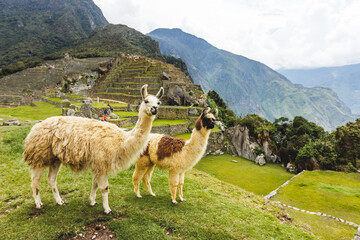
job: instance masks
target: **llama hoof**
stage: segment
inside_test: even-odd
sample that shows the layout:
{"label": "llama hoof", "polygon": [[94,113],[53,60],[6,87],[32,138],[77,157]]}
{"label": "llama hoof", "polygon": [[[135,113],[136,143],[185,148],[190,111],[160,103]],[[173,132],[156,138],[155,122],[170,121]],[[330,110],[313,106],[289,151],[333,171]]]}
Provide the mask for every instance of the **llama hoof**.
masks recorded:
{"label": "llama hoof", "polygon": [[67,202],[61,201],[62,202],[58,203],[61,207],[62,206],[69,204]]}
{"label": "llama hoof", "polygon": [[41,203],[38,205],[36,205],[37,210],[38,209],[42,209],[45,208],[45,205]]}
{"label": "llama hoof", "polygon": [[93,203],[90,203],[91,208],[92,207],[97,206],[97,202]]}
{"label": "llama hoof", "polygon": [[107,212],[105,211],[104,213],[107,215],[113,215],[114,213],[114,212],[110,210],[111,211]]}
{"label": "llama hoof", "polygon": [[151,194],[150,195],[155,196],[157,195],[153,193],[149,193]]}
{"label": "llama hoof", "polygon": [[172,200],[173,205],[174,204],[178,204],[178,203],[176,200]]}
{"label": "llama hoof", "polygon": [[185,202],[187,200],[183,198],[180,199],[181,202]]}
{"label": "llama hoof", "polygon": [[139,194],[140,195],[137,195],[136,194],[137,198],[141,198],[143,197]]}

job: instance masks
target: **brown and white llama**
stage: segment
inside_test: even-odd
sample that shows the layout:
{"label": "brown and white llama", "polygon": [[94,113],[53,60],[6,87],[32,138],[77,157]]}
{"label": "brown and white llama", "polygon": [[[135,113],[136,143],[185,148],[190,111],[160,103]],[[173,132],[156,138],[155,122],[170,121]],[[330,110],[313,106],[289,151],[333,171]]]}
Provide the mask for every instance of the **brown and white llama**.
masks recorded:
{"label": "brown and white llama", "polygon": [[35,202],[37,208],[43,208],[43,203],[41,202],[39,188],[40,180],[44,170],[49,166],[48,182],[52,190],[55,200],[59,205],[63,205],[64,203],[59,194],[56,184],[56,178],[61,165],[69,166],[75,172],[88,168],[92,169],[93,177],[92,189],[90,195],[90,206],[96,205],[96,192],[99,187],[102,193],[104,210],[107,215],[112,213],[108,203],[108,179],[107,174],[111,172],[115,173],[121,170],[129,168],[146,148],[153,121],[160,105],[160,100],[165,90],[161,87],[156,96],[147,94],[147,85],[144,85],[141,89],[143,100],[139,108],[139,117],[135,127],[131,131],[127,132],[112,124],[107,122],[102,122],[97,120],[78,117],[51,117],[38,124],[34,125],[29,134],[24,141],[25,149],[23,156],[24,160],[30,165],[33,195]]}
{"label": "brown and white llama", "polygon": [[145,151],[136,162],[136,167],[133,176],[133,180],[134,190],[138,198],[141,198],[139,186],[140,180],[142,179],[147,189],[151,195],[155,196],[150,185],[151,176],[155,166],[161,169],[169,169],[169,180],[172,203],[177,203],[176,198],[176,191],[178,189],[180,201],[186,201],[183,197],[183,188],[185,172],[193,167],[201,158],[205,152],[209,136],[212,128],[214,128],[216,114],[210,113],[210,108],[205,108],[195,123],[195,127],[192,132],[191,139],[186,141],[179,138],[175,138],[161,134],[150,134],[149,139],[149,143]]}

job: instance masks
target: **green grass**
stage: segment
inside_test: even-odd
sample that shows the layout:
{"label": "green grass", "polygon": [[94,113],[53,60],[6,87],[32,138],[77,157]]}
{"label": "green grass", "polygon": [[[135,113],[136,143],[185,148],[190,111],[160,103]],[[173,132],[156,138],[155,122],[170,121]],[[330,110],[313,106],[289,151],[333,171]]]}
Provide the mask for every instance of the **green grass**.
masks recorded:
{"label": "green grass", "polygon": [[[47,99],[50,101],[57,102],[61,103],[64,102],[64,99],[56,97],[51,97]],[[83,104],[82,102],[73,101],[69,101],[71,104],[81,107]]]}
{"label": "green grass", "polygon": [[[153,122],[152,126],[166,126],[180,124],[186,123],[189,121],[186,119],[177,119],[173,120],[167,119],[155,119]],[[135,127],[135,124],[127,127],[125,128],[131,128]]]}
{"label": "green grass", "polygon": [[33,107],[28,105],[24,106],[21,106],[13,108],[0,108],[0,118],[7,120],[14,118],[16,118],[22,123],[27,120],[35,121],[36,120],[43,120],[49,117],[53,116],[57,116],[61,115],[62,111],[62,109],[61,108],[57,108],[53,105],[49,103],[44,102],[40,101],[42,102],[37,102],[35,103],[37,107]]}
{"label": "green grass", "polygon": [[67,98],[80,99],[84,99],[84,96],[81,95],[67,94],[66,95]]}
{"label": "green grass", "polygon": [[293,179],[285,188],[280,189],[279,193],[273,199],[298,208],[316,212],[321,212],[353,222],[360,225],[360,174],[356,173],[350,173],[326,171],[308,171]]}
{"label": "green grass", "polygon": [[181,134],[175,135],[172,137],[181,138],[187,140],[189,140],[191,137],[191,133],[185,133]]}
{"label": "green grass", "polygon": [[296,222],[312,232],[315,235],[322,239],[326,240],[353,239],[354,235],[357,231],[355,227],[338,222],[331,219],[315,215],[312,215],[291,209],[288,209],[289,214],[293,217]]}
{"label": "green grass", "polygon": [[[246,190],[259,195],[266,195],[291,178],[294,175],[284,170],[279,164],[267,164],[264,166],[260,166],[249,160],[239,157],[234,157],[228,154],[217,156],[205,156],[196,166],[196,168],[202,171],[206,172],[215,177],[226,182],[236,185]],[[231,162],[233,160],[239,161],[237,163]]]}
{"label": "green grass", "polygon": [[127,107],[127,104],[125,103],[110,103],[98,102],[100,103],[96,103],[90,104],[94,107],[97,108],[101,108],[108,107],[108,104],[110,104],[110,106],[115,107]]}
{"label": "green grass", "polygon": [[115,114],[121,117],[127,117],[134,116],[138,116],[139,113],[138,112],[124,111],[114,111],[114,115]]}
{"label": "green grass", "polygon": [[315,239],[287,221],[285,225],[277,219],[286,214],[277,207],[267,203],[260,197],[247,192],[235,186],[217,180],[204,173],[194,170],[186,174],[184,192],[187,202],[176,205],[171,204],[168,183],[167,171],[154,170],[152,182],[153,189],[157,196],[153,197],[146,193],[142,184],[143,199],[137,199],[133,192],[131,179],[134,168],[109,177],[110,192],[109,197],[109,203],[115,214],[111,216],[103,216],[102,200],[99,192],[97,198],[99,205],[89,208],[89,191],[91,187],[92,176],[89,171],[73,174],[68,167],[63,167],[60,171],[58,178],[58,187],[61,194],[68,205],[62,206],[56,205],[50,189],[46,182],[46,172],[43,176],[40,187],[42,202],[47,206],[42,210],[35,209],[30,186],[30,173],[28,168],[21,158],[23,148],[21,143],[31,127],[1,127],[0,132],[0,229],[2,239],[56,239],[73,236],[80,233],[84,233],[84,226],[100,221],[116,233],[118,239]]}
{"label": "green grass", "polygon": [[64,99],[56,97],[51,97],[47,99],[50,101],[57,102],[63,102]]}

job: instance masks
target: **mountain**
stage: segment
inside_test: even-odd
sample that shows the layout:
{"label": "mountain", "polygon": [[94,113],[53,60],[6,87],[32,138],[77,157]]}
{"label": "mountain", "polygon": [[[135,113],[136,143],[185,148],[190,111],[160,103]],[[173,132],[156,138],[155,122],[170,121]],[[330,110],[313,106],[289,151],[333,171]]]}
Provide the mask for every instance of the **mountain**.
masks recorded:
{"label": "mountain", "polygon": [[37,62],[41,60],[43,56],[59,50],[65,47],[70,46],[87,37],[95,28],[107,25],[108,23],[101,11],[92,0],[25,0],[6,0],[0,2],[0,36],[0,65],[3,73],[13,72],[28,67],[33,62]]}
{"label": "mountain", "polygon": [[[75,46],[69,49],[63,50],[70,53],[70,55],[77,57],[90,57],[109,56],[116,57],[119,52],[127,54],[136,54],[158,59],[163,57],[162,56],[157,42],[149,37],[125,25],[117,24],[118,25],[109,24],[107,25],[96,29],[85,39],[80,42]],[[61,56],[65,55],[61,51]],[[59,56],[59,53],[54,54]]]}
{"label": "mountain", "polygon": [[288,79],[295,83],[301,84],[307,87],[313,87],[318,86],[331,88],[335,92],[336,92],[340,99],[345,102],[346,105],[349,106],[353,114],[360,115],[360,64],[355,64],[353,65],[349,65],[336,67],[332,67],[309,69],[282,69],[278,70],[281,74],[285,75]]}
{"label": "mountain", "polygon": [[300,115],[322,126],[327,130],[333,129],[336,127],[354,119],[349,108],[340,100],[334,92],[327,88],[320,87],[314,88],[307,88],[297,84],[292,83],[282,75],[272,69],[261,63],[233,53],[218,49],[204,40],[190,34],[186,33],[179,29],[156,29],[147,35],[158,41],[161,51],[163,54],[181,58],[187,65],[191,76],[196,84],[200,84],[204,91],[216,90],[234,112],[239,115],[244,115],[248,113],[255,113],[272,120],[281,117],[287,117],[291,119],[295,116]]}

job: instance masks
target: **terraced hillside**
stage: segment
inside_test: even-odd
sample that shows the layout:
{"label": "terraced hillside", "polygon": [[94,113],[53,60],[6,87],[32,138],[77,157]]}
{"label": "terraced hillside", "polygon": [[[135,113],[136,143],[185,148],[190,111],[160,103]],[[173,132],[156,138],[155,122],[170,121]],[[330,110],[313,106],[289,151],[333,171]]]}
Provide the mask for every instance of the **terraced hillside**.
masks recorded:
{"label": "terraced hillside", "polygon": [[26,69],[22,71],[4,77],[0,79],[0,105],[9,106],[28,104],[33,100],[39,100],[47,88],[52,88],[56,86],[62,86],[66,80],[70,81],[77,79],[81,79],[81,77],[90,76],[97,77],[98,73],[106,70],[107,66],[112,59],[108,57],[102,58],[94,58],[80,59],[64,58],[52,61],[48,61],[40,66]]}
{"label": "terraced hillside", "polygon": [[[122,101],[133,104],[138,104],[141,100],[140,89],[143,84],[148,84],[148,92],[155,95],[161,86],[165,88],[165,95],[171,86],[177,85],[187,92],[191,95],[200,95],[202,92],[199,86],[193,84],[188,76],[187,76],[177,68],[170,64],[144,57],[134,56],[125,56],[123,55],[117,59],[116,64],[111,70],[107,77],[101,83],[97,90],[95,95],[107,99],[112,99]],[[166,96],[163,101],[165,103],[169,102]]]}

